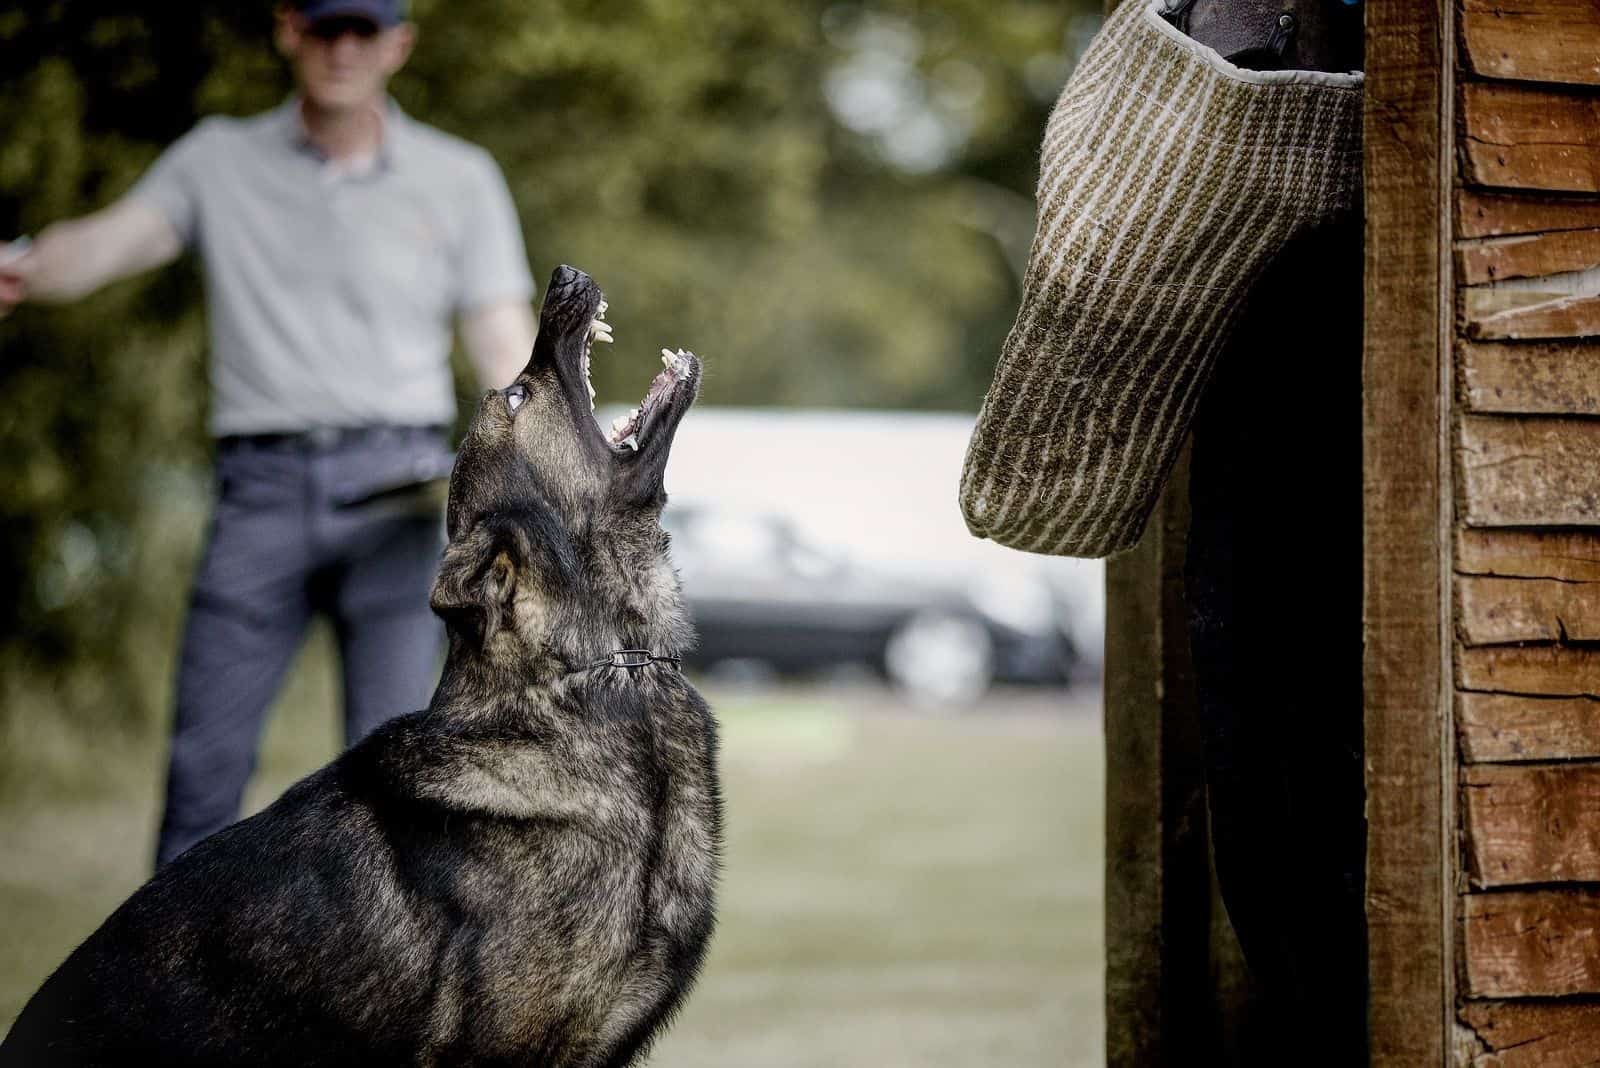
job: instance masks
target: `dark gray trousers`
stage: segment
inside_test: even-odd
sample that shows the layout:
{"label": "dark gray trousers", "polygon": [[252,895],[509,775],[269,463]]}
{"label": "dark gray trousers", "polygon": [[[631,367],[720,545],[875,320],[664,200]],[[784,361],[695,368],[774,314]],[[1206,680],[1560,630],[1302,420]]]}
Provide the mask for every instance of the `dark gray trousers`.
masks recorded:
{"label": "dark gray trousers", "polygon": [[345,739],[351,745],[388,718],[424,707],[437,677],[444,634],[426,603],[444,538],[438,509],[424,506],[419,494],[370,495],[405,481],[406,471],[435,472],[448,453],[441,432],[423,428],[378,428],[310,436],[223,439],[217,452],[218,496],[206,550],[195,581],[181,651],[165,804],[157,851],[158,866],[237,818],[268,710],[316,612],[333,622],[342,666]]}

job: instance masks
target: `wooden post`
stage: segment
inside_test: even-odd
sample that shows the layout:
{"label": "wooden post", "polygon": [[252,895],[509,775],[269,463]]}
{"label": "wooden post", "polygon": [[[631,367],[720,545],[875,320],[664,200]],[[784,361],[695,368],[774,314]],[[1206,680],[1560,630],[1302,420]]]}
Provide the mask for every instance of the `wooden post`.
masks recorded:
{"label": "wooden post", "polygon": [[1162,1065],[1219,1063],[1207,1055],[1219,1032],[1212,1022],[1211,901],[1203,775],[1183,600],[1182,568],[1188,517],[1187,458],[1181,458],[1140,544],[1133,551],[1108,561],[1105,709],[1107,775],[1105,932],[1107,952],[1106,1003],[1108,1068],[1157,1068]]}
{"label": "wooden post", "polygon": [[1371,1064],[1395,1068],[1435,1068],[1446,1063],[1453,1005],[1450,941],[1454,831],[1448,795],[1453,775],[1447,700],[1447,548],[1449,541],[1447,406],[1450,386],[1445,340],[1448,328],[1443,223],[1448,205],[1450,104],[1445,48],[1451,20],[1437,0],[1369,0],[1366,13],[1366,221],[1364,380],[1364,691],[1368,837],[1366,882],[1369,946]]}

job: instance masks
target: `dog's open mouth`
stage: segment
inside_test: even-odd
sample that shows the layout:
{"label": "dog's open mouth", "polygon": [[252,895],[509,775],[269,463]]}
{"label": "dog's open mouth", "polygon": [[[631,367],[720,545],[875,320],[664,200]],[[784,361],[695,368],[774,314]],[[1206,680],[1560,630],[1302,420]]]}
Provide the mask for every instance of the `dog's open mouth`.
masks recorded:
{"label": "dog's open mouth", "polygon": [[[642,436],[646,433],[653,414],[665,406],[678,386],[692,377],[696,364],[693,354],[680,349],[675,352],[663,348],[661,354],[662,370],[654,376],[640,404],[614,420],[605,435],[608,444],[615,450],[638,450]],[[593,349],[596,342],[613,343],[612,326],[604,320],[609,304],[602,298],[588,327],[588,333],[581,360],[582,378],[588,393],[591,413],[595,410],[596,395],[591,375]]]}

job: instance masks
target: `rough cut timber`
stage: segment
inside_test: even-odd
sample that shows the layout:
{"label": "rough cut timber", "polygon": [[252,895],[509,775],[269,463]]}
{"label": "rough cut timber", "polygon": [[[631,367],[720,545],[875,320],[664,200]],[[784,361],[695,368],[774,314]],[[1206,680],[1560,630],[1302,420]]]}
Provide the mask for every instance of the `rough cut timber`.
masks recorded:
{"label": "rough cut timber", "polygon": [[[1467,872],[1474,889],[1549,883],[1600,880],[1600,764],[1576,763],[1558,766],[1521,766],[1475,765],[1464,769],[1462,780]],[[1600,954],[1600,941],[1593,948]]]}
{"label": "rough cut timber", "polygon": [[1537,761],[1600,758],[1600,700],[1584,697],[1551,698],[1461,691],[1456,695],[1456,722],[1462,757],[1466,763]]}
{"label": "rough cut timber", "polygon": [[1461,401],[1468,411],[1488,413],[1600,416],[1600,341],[1576,341],[1559,343],[1462,342],[1457,349]]}
{"label": "rough cut timber", "polygon": [[1478,1001],[1463,1003],[1459,1017],[1483,1048],[1468,1064],[1472,1068],[1591,1068],[1600,1062],[1600,1006],[1592,1002],[1575,1003]]}
{"label": "rough cut timber", "polygon": [[1512,646],[1458,647],[1455,658],[1456,687],[1463,690],[1512,694],[1600,698],[1600,652],[1587,648],[1546,645],[1542,646]]}
{"label": "rough cut timber", "polygon": [[1557,418],[1520,419],[1470,415],[1460,419],[1457,453],[1458,490],[1462,517],[1468,526],[1600,526],[1600,422]]}
{"label": "rough cut timber", "polygon": [[1468,83],[1461,88],[1461,115],[1464,140],[1464,177],[1468,183],[1491,187],[1590,193],[1600,191],[1600,98],[1578,91],[1551,90],[1504,83]]}
{"label": "rough cut timber", "polygon": [[1459,576],[1456,581],[1457,604],[1456,627],[1459,639],[1468,646],[1529,641],[1600,641],[1600,583],[1584,582],[1579,583],[1545,579]]}
{"label": "rough cut timber", "polygon": [[1577,198],[1556,198],[1466,189],[1457,193],[1455,237],[1466,239],[1569,230],[1600,228],[1600,200]]}
{"label": "rough cut timber", "polygon": [[1562,531],[1458,528],[1454,564],[1458,573],[1559,579],[1573,581],[1600,581],[1600,531]]}
{"label": "rough cut timber", "polygon": [[1183,545],[1188,516],[1186,449],[1138,547],[1107,564],[1108,607],[1105,654],[1105,743],[1108,772],[1105,821],[1106,1059],[1107,1068],[1130,1068],[1175,1062],[1188,1052],[1205,1049],[1211,1025],[1207,1018],[1208,949],[1211,933],[1207,827],[1198,724],[1182,599]]}
{"label": "rough cut timber", "polygon": [[1451,751],[1447,707],[1440,694],[1445,659],[1444,588],[1448,539],[1440,537],[1442,487],[1448,486],[1448,449],[1441,444],[1450,398],[1440,386],[1449,353],[1440,329],[1451,312],[1445,293],[1451,127],[1442,122],[1451,57],[1448,9],[1444,3],[1364,3],[1367,76],[1363,131],[1365,160],[1364,381],[1383,384],[1363,391],[1364,649],[1364,715],[1368,829],[1366,885],[1369,955],[1370,1068],[1410,1068],[1443,1065],[1454,1018],[1452,928],[1446,920],[1456,847],[1444,834],[1452,780],[1441,757]]}
{"label": "rough cut timber", "polygon": [[1463,918],[1463,948],[1467,997],[1559,996],[1600,993],[1600,893],[1587,889],[1471,893],[1461,898]]}
{"label": "rough cut timber", "polygon": [[1600,7],[1591,0],[1464,0],[1461,12],[1460,31],[1467,67],[1480,76],[1500,79],[1600,85]]}
{"label": "rough cut timber", "polygon": [[1481,339],[1530,340],[1554,338],[1586,337],[1600,335],[1600,295],[1574,294],[1552,285],[1549,289],[1517,289],[1488,286],[1461,289],[1461,316],[1467,337]]}
{"label": "rough cut timber", "polygon": [[1480,239],[1457,248],[1457,281],[1468,284],[1478,284],[1516,278],[1540,277],[1567,272],[1580,271],[1600,264],[1600,229],[1591,228]]}

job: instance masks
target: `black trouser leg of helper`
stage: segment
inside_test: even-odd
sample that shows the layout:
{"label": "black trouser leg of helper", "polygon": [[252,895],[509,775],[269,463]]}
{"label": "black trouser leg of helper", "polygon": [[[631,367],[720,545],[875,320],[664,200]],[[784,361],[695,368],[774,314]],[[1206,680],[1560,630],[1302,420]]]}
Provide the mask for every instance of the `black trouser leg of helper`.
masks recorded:
{"label": "black trouser leg of helper", "polygon": [[1325,232],[1290,250],[1257,286],[1235,339],[1224,353],[1195,423],[1191,467],[1191,521],[1185,566],[1190,632],[1203,741],[1215,866],[1227,914],[1241,945],[1257,996],[1245,1043],[1264,1063],[1359,1065],[1365,1062],[1364,784],[1362,774],[1362,703],[1361,230],[1354,224]]}
{"label": "black trouser leg of helper", "polygon": [[315,612],[333,621],[342,666],[346,742],[352,745],[387,718],[425,707],[437,675],[444,634],[428,606],[428,592],[443,543],[438,515],[407,513],[382,505],[350,506],[339,503],[341,488],[419,435],[396,429],[372,438],[319,449],[296,444],[225,446],[218,455],[220,490],[206,551],[195,581],[179,664],[175,721],[157,863],[163,864],[237,819],[267,713]]}

